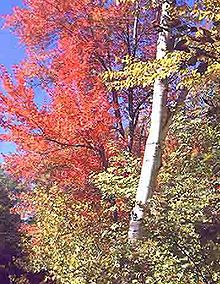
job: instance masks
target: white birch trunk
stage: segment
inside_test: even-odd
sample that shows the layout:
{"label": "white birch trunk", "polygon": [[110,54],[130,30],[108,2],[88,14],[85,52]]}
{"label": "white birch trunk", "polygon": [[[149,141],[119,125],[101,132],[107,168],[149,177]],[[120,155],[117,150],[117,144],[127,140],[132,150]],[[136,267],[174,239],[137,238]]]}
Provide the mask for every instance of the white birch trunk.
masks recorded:
{"label": "white birch trunk", "polygon": [[[128,235],[129,240],[132,242],[142,238],[142,220],[144,216],[144,206],[152,195],[155,186],[158,173],[161,163],[161,157],[162,153],[161,149],[164,139],[163,129],[166,123],[168,114],[166,105],[167,97],[167,79],[156,79],[154,83],[153,98],[151,120],[151,124],[148,138],[146,143],[144,156],[139,184],[137,191],[135,205],[131,213],[131,217]],[[167,0],[162,3],[160,25],[160,30],[157,45],[157,51],[156,58],[159,59],[163,58],[167,52],[167,47],[169,43],[169,25],[168,27],[169,11],[172,4],[170,4],[171,1]]]}

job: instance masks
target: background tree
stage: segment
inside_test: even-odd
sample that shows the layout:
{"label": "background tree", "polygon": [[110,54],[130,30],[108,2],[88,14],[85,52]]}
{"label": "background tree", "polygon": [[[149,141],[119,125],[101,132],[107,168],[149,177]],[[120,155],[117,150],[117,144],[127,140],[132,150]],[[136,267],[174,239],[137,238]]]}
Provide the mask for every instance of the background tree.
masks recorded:
{"label": "background tree", "polygon": [[[113,2],[109,5],[104,1],[75,3],[58,1],[54,4],[49,1],[36,1],[30,3],[24,8],[17,8],[13,14],[6,17],[7,25],[13,27],[20,40],[25,44],[27,52],[27,59],[15,70],[17,83],[10,80],[6,72],[2,73],[5,89],[9,96],[2,96],[2,109],[3,117],[2,126],[9,130],[9,134],[3,138],[16,141],[21,154],[10,158],[13,169],[31,175],[31,167],[35,173],[49,166],[61,175],[77,178],[72,169],[71,161],[77,164],[74,168],[85,172],[85,177],[88,171],[107,167],[108,161],[108,151],[105,144],[116,136],[132,151],[140,152],[143,138],[140,137],[141,141],[134,141],[137,126],[143,118],[143,114],[148,112],[142,108],[149,100],[149,88],[134,88],[119,92],[115,90],[108,92],[98,77],[99,73],[105,70],[118,70],[123,65],[118,59],[123,57],[128,53],[135,57],[146,58],[154,56],[154,48],[155,36],[150,21],[156,17],[153,9],[146,11],[144,0],[137,5],[129,4],[121,4],[119,9]],[[33,90],[30,85],[41,84],[50,97],[51,102],[38,109],[35,103]],[[80,115],[81,121],[74,119]],[[86,163],[81,161],[84,155]],[[111,128],[117,130],[112,133]],[[34,151],[41,145],[41,149]],[[56,154],[56,161],[52,160]],[[61,160],[68,160],[65,164]],[[91,164],[89,160],[92,153]],[[22,135],[23,139],[19,140]]]}
{"label": "background tree", "polygon": [[13,270],[13,264],[14,258],[18,257],[20,253],[20,247],[19,249],[20,239],[20,235],[18,230],[20,222],[19,215],[15,214],[11,212],[15,204],[15,200],[13,198],[13,193],[16,189],[16,183],[9,179],[1,168],[0,175],[0,279],[2,283],[10,283],[9,275],[11,274],[11,270]]}

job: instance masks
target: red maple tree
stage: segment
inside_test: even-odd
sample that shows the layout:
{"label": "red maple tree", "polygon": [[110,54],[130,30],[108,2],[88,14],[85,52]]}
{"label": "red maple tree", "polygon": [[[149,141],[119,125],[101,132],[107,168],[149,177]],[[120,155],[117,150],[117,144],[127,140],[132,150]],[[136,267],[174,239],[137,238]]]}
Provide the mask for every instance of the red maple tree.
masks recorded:
{"label": "red maple tree", "polygon": [[[143,105],[147,103],[149,98],[149,89],[141,89],[123,90],[119,92],[114,90],[108,91],[99,77],[100,73],[107,70],[117,70],[121,68],[121,59],[127,54],[134,57],[148,58],[154,56],[154,49],[155,38],[151,22],[155,15],[154,10],[149,10],[146,18],[146,9],[141,9],[146,3],[141,1],[136,5],[131,3],[118,5],[107,1],[26,0],[24,8],[15,8],[13,14],[6,16],[6,27],[12,27],[26,49],[27,56],[21,64],[14,68],[14,78],[10,77],[6,70],[2,68],[1,76],[5,92],[1,94],[1,124],[8,132],[2,135],[2,139],[15,142],[17,146],[17,153],[6,157],[8,168],[12,173],[29,179],[33,179],[46,171],[50,171],[55,179],[66,183],[73,182],[85,182],[86,178],[90,172],[108,168],[108,144],[113,141],[124,141],[131,152],[135,150],[135,135],[141,131],[138,125]],[[50,102],[40,107],[35,103],[34,84],[40,84],[50,98]],[[138,146],[141,142],[137,140]]]}

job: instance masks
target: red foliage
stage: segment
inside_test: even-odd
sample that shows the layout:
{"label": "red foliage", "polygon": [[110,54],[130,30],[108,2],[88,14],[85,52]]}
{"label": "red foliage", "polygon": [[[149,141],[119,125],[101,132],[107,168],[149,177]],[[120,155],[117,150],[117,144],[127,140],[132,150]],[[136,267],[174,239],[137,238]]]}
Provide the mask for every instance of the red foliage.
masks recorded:
{"label": "red foliage", "polygon": [[106,98],[106,93],[101,83],[97,79],[95,84],[85,93],[75,87],[71,89],[67,84],[64,88],[55,87],[49,108],[38,109],[34,101],[34,97],[33,90],[25,85],[23,81],[24,77],[21,70],[16,70],[16,83],[12,82],[6,72],[3,76],[4,87],[7,92],[7,96],[1,93],[1,111],[4,116],[3,123],[4,127],[9,129],[9,133],[3,136],[4,140],[13,141],[18,145],[18,153],[6,158],[12,172],[27,178],[33,178],[47,170],[52,171],[57,179],[69,182],[73,179],[79,182],[83,181],[87,175],[91,170],[95,171],[107,166],[107,158],[105,148],[106,144],[111,138],[112,119],[109,110],[110,106]]}
{"label": "red foliage", "polygon": [[[25,0],[25,8],[15,8],[12,15],[6,16],[5,27],[12,27],[22,43],[26,45],[27,57],[14,71],[15,78],[11,79],[7,72],[3,68],[1,75],[5,92],[0,96],[1,104],[1,124],[8,131],[8,135],[2,135],[2,139],[15,142],[19,152],[6,158],[9,171],[17,176],[32,180],[46,171],[53,173],[52,177],[60,182],[69,184],[73,181],[82,184],[90,172],[106,168],[108,164],[108,142],[118,137],[113,130],[127,120],[126,108],[133,113],[133,122],[128,126],[133,130],[128,132],[134,137],[138,118],[140,114],[136,105],[140,106],[147,91],[145,90],[141,96],[140,91],[132,91],[128,100],[125,94],[108,93],[99,77],[100,71],[118,69],[122,66],[117,60],[127,54],[145,58],[154,56],[154,45],[155,39],[152,35],[152,27],[149,23],[154,16],[154,11],[148,11],[148,18],[142,11],[137,29],[137,37],[134,43],[132,40],[134,24],[134,4],[122,4],[118,6],[107,1],[31,0]],[[35,95],[32,84],[40,83],[50,98],[50,103],[46,104],[39,108],[35,101]],[[124,129],[119,129],[122,139],[126,140]],[[142,1],[140,5],[144,6],[146,2]]]}

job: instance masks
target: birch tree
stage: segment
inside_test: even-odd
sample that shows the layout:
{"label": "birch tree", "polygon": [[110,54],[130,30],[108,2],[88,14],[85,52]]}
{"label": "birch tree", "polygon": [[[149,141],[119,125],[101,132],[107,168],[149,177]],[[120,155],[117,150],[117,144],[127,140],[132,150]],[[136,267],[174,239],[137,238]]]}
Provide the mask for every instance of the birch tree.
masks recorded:
{"label": "birch tree", "polygon": [[[168,88],[168,78],[163,79],[157,78],[154,83],[152,111],[151,116],[151,124],[148,138],[146,143],[140,179],[136,195],[135,205],[131,213],[131,217],[128,235],[128,237],[132,242],[140,238],[141,238],[141,226],[144,213],[144,206],[149,198],[151,197],[155,186],[158,172],[161,164],[162,148],[165,127],[169,118],[168,109],[166,105]],[[158,38],[156,59],[160,59],[164,58],[168,50],[168,46],[170,46],[169,15],[170,10],[174,4],[173,1],[166,0],[162,2],[160,21],[160,29]]]}
{"label": "birch tree", "polygon": [[[218,88],[214,87],[219,85],[218,75],[219,65],[218,60],[219,56],[218,52],[219,38],[219,18],[211,10],[219,10],[218,1],[215,8],[211,1],[199,1],[192,7],[187,4],[187,1],[182,4],[175,5],[175,1],[154,1],[161,4],[156,57],[155,61],[150,60],[138,61],[131,57],[127,57],[125,61],[125,68],[121,71],[105,75],[110,82],[113,77],[114,81],[109,83],[117,89],[124,87],[131,88],[135,86],[146,86],[153,85],[153,99],[151,119],[151,126],[149,132],[149,136],[146,144],[140,180],[136,196],[135,205],[132,211],[129,232],[128,236],[131,241],[141,238],[141,225],[144,214],[144,208],[148,200],[152,196],[156,183],[157,175],[161,164],[162,146],[172,118],[174,114],[180,109],[186,97],[193,102],[197,103],[209,88],[214,92],[219,92]],[[168,93],[168,78],[169,80],[169,88],[175,90],[177,97],[171,113],[167,105],[169,102]]]}

